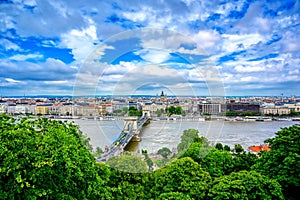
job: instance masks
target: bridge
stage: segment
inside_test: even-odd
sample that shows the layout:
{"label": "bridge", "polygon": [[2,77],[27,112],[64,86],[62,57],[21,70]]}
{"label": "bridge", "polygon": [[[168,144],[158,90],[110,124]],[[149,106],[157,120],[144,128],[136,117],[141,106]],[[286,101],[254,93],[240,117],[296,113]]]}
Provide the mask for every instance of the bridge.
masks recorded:
{"label": "bridge", "polygon": [[142,115],[140,118],[136,117],[129,117],[124,119],[124,127],[118,138],[107,148],[100,159],[96,159],[96,161],[106,161],[111,157],[120,155],[124,150],[127,145],[128,145],[130,141],[140,141],[139,135],[143,126],[148,124],[149,122],[150,124],[150,111],[146,110],[143,110]]}

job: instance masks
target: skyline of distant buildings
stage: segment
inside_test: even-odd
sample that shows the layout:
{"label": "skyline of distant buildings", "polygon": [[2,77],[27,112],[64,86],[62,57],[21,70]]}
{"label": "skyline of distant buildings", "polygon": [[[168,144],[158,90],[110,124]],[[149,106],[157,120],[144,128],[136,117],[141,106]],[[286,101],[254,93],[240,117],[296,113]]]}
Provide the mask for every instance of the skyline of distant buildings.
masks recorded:
{"label": "skyline of distant buildings", "polygon": [[54,97],[34,98],[6,98],[0,97],[0,113],[6,113],[10,115],[28,114],[37,115],[73,116],[125,116],[129,114],[127,112],[130,107],[134,107],[140,110],[144,109],[150,111],[152,116],[157,117],[164,116],[166,113],[166,108],[173,106],[180,106],[183,112],[182,116],[221,115],[229,111],[238,115],[240,114],[247,113],[257,115],[288,115],[292,112],[300,113],[300,97],[243,97],[219,98],[219,102],[211,97],[177,97],[167,96],[162,90],[161,94],[154,97],[120,97],[76,98],[67,97],[63,98]]}

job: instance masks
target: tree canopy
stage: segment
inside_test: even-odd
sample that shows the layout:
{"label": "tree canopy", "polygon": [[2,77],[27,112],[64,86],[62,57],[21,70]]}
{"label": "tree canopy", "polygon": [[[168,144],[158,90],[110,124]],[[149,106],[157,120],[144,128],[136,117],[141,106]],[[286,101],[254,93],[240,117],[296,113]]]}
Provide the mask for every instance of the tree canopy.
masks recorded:
{"label": "tree canopy", "polygon": [[98,175],[96,170],[94,158],[83,143],[81,134],[76,126],[70,123],[41,118],[37,120],[25,118],[19,120],[4,115],[0,115],[0,163],[0,199],[24,199],[49,198],[53,199],[70,198],[78,198],[82,199],[94,196],[100,197],[102,192],[102,194],[109,195],[106,191],[100,188],[104,183]]}
{"label": "tree canopy", "polygon": [[298,192],[300,188],[300,125],[294,125],[286,128],[283,128],[275,134],[276,136],[265,141],[272,149],[268,152],[263,152],[257,162],[252,168],[252,169],[257,171],[271,178],[275,178],[282,186],[286,195],[286,196],[290,196],[296,198]]}
{"label": "tree canopy", "polygon": [[[111,158],[105,163],[97,163],[92,153],[88,138],[80,132],[77,126],[72,123],[57,120],[24,118],[17,119],[4,115],[0,115],[0,199],[285,199],[297,199],[300,182],[300,127],[296,125],[278,131],[275,137],[265,141],[272,149],[268,152],[263,152],[258,156],[244,150],[241,145],[236,144],[231,151],[228,145],[217,144],[216,147],[210,146],[207,139],[199,136],[198,130],[194,129],[185,130],[178,146],[179,153],[170,164],[152,171],[153,162],[145,149],[142,156],[135,156],[127,154]],[[162,147],[161,154],[166,156],[170,151]],[[98,148],[95,155],[100,155],[102,151]],[[164,157],[163,162],[172,160]]]}
{"label": "tree canopy", "polygon": [[229,175],[222,176],[216,179],[212,182],[212,186],[207,196],[211,199],[253,199],[253,200],[260,199],[267,199],[271,200],[276,199],[285,199],[282,193],[280,184],[275,180],[270,179],[254,171],[241,171],[239,172],[234,172]]}

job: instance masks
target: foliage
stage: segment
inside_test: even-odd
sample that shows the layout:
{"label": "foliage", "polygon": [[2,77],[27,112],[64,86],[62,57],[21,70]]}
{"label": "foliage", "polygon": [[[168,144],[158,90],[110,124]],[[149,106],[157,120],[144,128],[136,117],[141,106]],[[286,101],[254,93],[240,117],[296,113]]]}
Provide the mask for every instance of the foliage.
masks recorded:
{"label": "foliage", "polygon": [[170,116],[174,114],[179,115],[181,115],[183,111],[181,107],[179,106],[174,107],[176,106],[170,106],[170,107],[166,109],[166,110],[168,114],[168,116]]}
{"label": "foliage", "polygon": [[152,171],[153,169],[153,162],[149,156],[147,152],[147,150],[142,150],[142,154],[144,155],[144,159],[148,166],[149,171]]}
{"label": "foliage", "polygon": [[167,158],[170,154],[171,156],[171,152],[172,153],[170,149],[166,147],[162,147],[164,148],[159,149],[157,153],[165,158]]}
{"label": "foliage", "polygon": [[172,159],[168,158],[163,158],[161,159],[153,161],[157,164],[157,166],[160,168],[162,168],[166,166],[170,163]]}
{"label": "foliage", "polygon": [[225,113],[226,116],[237,116],[238,114],[238,113],[233,111],[227,110]]}
{"label": "foliage", "polygon": [[217,143],[215,146],[215,148],[222,151],[223,149],[223,145],[221,143]]}
{"label": "foliage", "polygon": [[241,153],[245,152],[243,148],[240,144],[235,144],[234,147],[233,152],[239,154],[237,153]]}
{"label": "foliage", "polygon": [[184,158],[180,159],[174,160],[171,164],[166,167],[162,169],[156,170],[153,175],[153,182],[154,184],[151,189],[151,193],[152,197],[156,197],[162,195],[163,193],[178,192],[182,193],[187,194],[192,198],[197,199],[205,199],[206,194],[209,189],[209,184],[208,184],[211,180],[210,176],[207,172],[203,171],[199,164],[195,162],[190,158]]}
{"label": "foliage", "polygon": [[230,174],[234,169],[234,161],[232,156],[230,152],[226,151],[221,151],[217,149],[212,149],[206,156],[201,159],[200,163],[203,169],[210,174],[212,178],[220,177],[221,176]]}
{"label": "foliage", "polygon": [[270,199],[268,200],[277,199],[284,199],[279,183],[275,180],[270,179],[254,171],[242,171],[238,172],[234,172],[229,175],[226,175],[216,179],[211,183],[212,187],[207,196],[211,199]]}
{"label": "foliage", "polygon": [[190,157],[191,158],[195,161],[199,163],[201,163],[203,158],[211,151],[212,147],[204,147],[202,143],[198,142],[193,142],[186,150],[179,155],[180,158],[186,157]]}
{"label": "foliage", "polygon": [[295,125],[290,127],[282,129],[276,133],[276,137],[268,139],[264,142],[268,143],[271,148],[270,152],[262,152],[261,157],[253,167],[253,169],[271,178],[276,179],[280,183],[284,190],[284,193],[291,198],[297,198],[297,193],[300,188],[300,125]]}
{"label": "foliage", "polygon": [[184,200],[182,199],[187,200],[192,200],[192,199],[188,194],[180,192],[166,192],[168,193],[164,193],[160,194],[160,196],[156,199],[161,200]]}
{"label": "foliage", "polygon": [[137,109],[137,108],[134,107],[130,107],[129,110],[129,116],[140,116],[138,117],[142,116],[142,111]]}
{"label": "foliage", "polygon": [[94,154],[95,157],[97,158],[101,158],[103,151],[99,146],[98,148],[97,146],[96,151]]}
{"label": "foliage", "polygon": [[104,187],[105,181],[98,176],[96,169],[94,158],[83,143],[81,134],[78,130],[78,127],[70,123],[42,118],[37,120],[25,118],[18,120],[4,115],[0,115],[0,159],[1,163],[0,168],[0,199],[26,199],[47,198],[52,199],[71,198],[84,199],[92,196],[100,198],[102,194],[109,195],[108,190]]}
{"label": "foliage", "polygon": [[250,152],[246,153],[244,150],[242,153],[233,153],[233,158],[234,164],[233,171],[237,172],[241,170],[251,170],[251,167],[256,163],[258,159],[257,155],[254,154]]}
{"label": "foliage", "polygon": [[107,163],[111,167],[112,167],[108,185],[112,189],[115,199],[144,199],[145,194],[145,182],[147,182],[147,166],[145,162],[140,158],[136,156],[130,155],[123,155],[110,158]]}
{"label": "foliage", "polygon": [[115,156],[110,158],[107,162],[107,163],[110,167],[115,169],[118,170],[127,172],[132,173],[144,173],[148,171],[147,168],[147,164],[140,158],[136,156],[132,155],[122,155],[120,156]]}
{"label": "foliage", "polygon": [[177,147],[178,153],[182,152],[183,151],[189,147],[193,142],[200,139],[198,134],[199,134],[198,130],[196,129],[187,129],[189,130],[184,130],[183,135],[181,137],[181,142],[179,143]]}
{"label": "foliage", "polygon": [[228,145],[224,145],[224,149],[223,147],[224,151],[231,151],[230,147]]}

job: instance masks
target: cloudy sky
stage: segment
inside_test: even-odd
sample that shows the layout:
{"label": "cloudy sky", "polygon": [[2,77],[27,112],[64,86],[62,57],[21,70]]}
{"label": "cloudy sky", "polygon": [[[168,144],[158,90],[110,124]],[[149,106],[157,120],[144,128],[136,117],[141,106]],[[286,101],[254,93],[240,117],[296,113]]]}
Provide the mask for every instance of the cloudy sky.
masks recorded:
{"label": "cloudy sky", "polygon": [[167,0],[139,1],[61,0],[1,0],[0,8],[0,96],[31,95],[118,95],[147,94],[154,95],[163,90],[170,95],[241,95],[280,96],[283,92],[284,96],[300,95],[300,0],[234,0],[230,1],[218,0]]}

